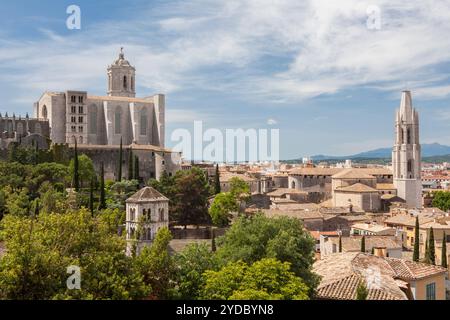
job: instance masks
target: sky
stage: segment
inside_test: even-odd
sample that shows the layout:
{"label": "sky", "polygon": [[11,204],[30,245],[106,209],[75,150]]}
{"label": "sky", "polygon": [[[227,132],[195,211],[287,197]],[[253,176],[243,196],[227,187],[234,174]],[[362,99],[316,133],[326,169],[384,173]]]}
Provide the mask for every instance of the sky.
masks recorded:
{"label": "sky", "polygon": [[[124,47],[126,57],[137,69],[137,96],[147,96],[157,93],[166,93],[167,130],[166,145],[172,147],[171,132],[181,128],[192,130],[194,121],[203,121],[204,128],[231,129],[280,129],[280,159],[290,159],[319,154],[347,155],[393,145],[395,109],[399,106],[402,89],[412,90],[413,103],[420,113],[422,143],[450,143],[450,1],[411,0],[406,2],[397,0],[342,0],[338,1],[310,0],[151,1],[145,0],[118,1],[44,0],[38,1],[16,0],[2,2],[0,28],[0,112],[19,115],[32,114],[32,104],[46,91],[84,90],[93,95],[106,95],[106,69],[117,57],[120,47]],[[69,30],[65,24],[69,16],[66,11],[70,4],[81,8],[81,30]]]}

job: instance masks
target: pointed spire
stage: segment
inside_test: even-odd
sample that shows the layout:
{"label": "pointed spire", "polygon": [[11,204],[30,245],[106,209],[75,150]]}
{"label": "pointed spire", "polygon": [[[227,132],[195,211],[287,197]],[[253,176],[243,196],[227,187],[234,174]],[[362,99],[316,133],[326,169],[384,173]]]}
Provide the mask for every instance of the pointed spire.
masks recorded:
{"label": "pointed spire", "polygon": [[26,119],[30,118],[29,117],[28,111],[26,114]]}
{"label": "pointed spire", "polygon": [[412,110],[412,101],[411,92],[407,90],[406,90],[402,92],[402,95],[400,107],[400,113],[404,115],[409,114],[410,114],[410,110]]}

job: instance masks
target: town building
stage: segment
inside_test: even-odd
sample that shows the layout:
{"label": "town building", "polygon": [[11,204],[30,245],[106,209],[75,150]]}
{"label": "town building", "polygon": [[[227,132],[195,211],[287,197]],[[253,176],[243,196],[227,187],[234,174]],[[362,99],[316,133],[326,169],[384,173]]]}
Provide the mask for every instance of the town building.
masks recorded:
{"label": "town building", "polygon": [[358,286],[364,284],[368,290],[368,300],[445,300],[446,296],[445,280],[447,269],[441,267],[394,258],[390,258],[356,252],[347,252],[328,255],[324,258],[315,262],[312,270],[321,276],[321,281],[317,290],[317,298],[331,300],[356,300]]}
{"label": "town building", "polygon": [[169,199],[167,198],[152,187],[145,187],[137,192],[126,200],[126,230],[127,252],[128,255],[139,254],[145,246],[149,246],[153,241],[158,231],[162,228],[169,227]]}

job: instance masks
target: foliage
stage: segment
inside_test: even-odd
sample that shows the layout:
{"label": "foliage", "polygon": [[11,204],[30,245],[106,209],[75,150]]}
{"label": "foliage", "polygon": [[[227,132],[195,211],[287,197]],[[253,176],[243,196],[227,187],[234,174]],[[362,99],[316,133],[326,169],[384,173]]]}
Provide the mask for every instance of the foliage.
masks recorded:
{"label": "foliage", "polygon": [[365,242],[365,236],[363,236],[361,240],[361,247],[360,251],[363,253],[367,252],[366,251]]}
{"label": "foliage", "polygon": [[108,208],[117,208],[121,210],[125,210],[125,201],[138,190],[138,181],[134,180],[128,181],[130,180],[121,180],[123,181],[113,183],[109,185],[106,191],[106,204]]}
{"label": "foliage", "polygon": [[436,263],[435,249],[434,236],[434,232],[432,227],[431,226],[429,233],[428,239],[428,244],[426,249],[425,258],[425,262],[429,264],[435,265]]}
{"label": "foliage", "polygon": [[199,224],[209,222],[208,208],[208,204],[207,200],[210,195],[210,190],[207,178],[202,170],[198,168],[194,168],[186,171],[179,171],[172,177],[168,176],[166,172],[162,174],[160,181],[153,180],[149,181],[150,185],[170,199],[169,208],[170,206],[170,216],[172,221],[177,221],[180,225]]}
{"label": "foliage", "polygon": [[[133,260],[124,254],[124,240],[118,237],[116,233],[111,233],[110,227],[101,219],[93,218],[87,210],[62,214],[50,214],[44,213],[35,218],[15,216],[11,215],[5,217],[2,223],[1,237],[5,242],[7,252],[0,261],[0,298],[25,300],[34,299],[136,299],[147,297],[151,288],[143,282],[143,277],[133,263]],[[68,277],[67,270],[68,266],[79,266],[81,270],[81,290],[67,290],[66,281]]]}
{"label": "foliage", "polygon": [[217,163],[216,167],[214,179],[214,193],[217,194],[221,193],[220,175],[219,166]]}
{"label": "foliage", "polygon": [[246,201],[249,199],[250,195],[250,188],[248,184],[243,180],[242,179],[237,177],[233,177],[230,181],[230,191],[229,191],[234,198],[238,201]]}
{"label": "foliage", "polygon": [[172,290],[173,284],[172,279],[174,271],[174,265],[173,258],[170,256],[168,247],[172,237],[168,228],[161,228],[158,232],[151,246],[144,247],[140,254],[135,259],[136,266],[144,278],[144,282],[153,289],[152,296],[157,299],[168,299]]}
{"label": "foliage", "polygon": [[122,180],[122,174],[123,156],[123,141],[122,136],[120,140],[119,157],[117,165],[117,175],[116,180],[117,182],[121,182]]}
{"label": "foliage", "polygon": [[105,188],[104,169],[104,164],[105,163],[101,162],[100,179],[100,194],[99,205],[98,209],[101,210],[106,208],[106,193]]}
{"label": "foliage", "polygon": [[315,289],[318,284],[319,279],[312,271],[312,265],[314,261],[314,255],[315,241],[304,228],[300,220],[293,218],[286,217],[274,218],[268,218],[260,213],[250,217],[241,217],[237,219],[224,236],[218,239],[218,249],[216,254],[223,265],[229,262],[236,262],[240,260],[250,264],[255,262],[264,258],[275,258],[283,262],[290,262],[292,271],[303,280],[312,291]]}
{"label": "foliage", "polygon": [[414,244],[413,257],[413,261],[418,262],[420,258],[419,245],[419,219],[420,218],[416,217],[415,228]]}
{"label": "foliage", "polygon": [[193,244],[188,246],[180,253],[175,256],[175,261],[177,268],[176,288],[174,296],[178,299],[187,300],[192,300],[200,298],[201,291],[205,283],[204,271],[216,269],[217,261],[206,244]]}
{"label": "foliage", "polygon": [[283,263],[273,258],[266,258],[249,265],[241,261],[230,263],[218,271],[212,271],[210,270],[205,272],[206,283],[203,290],[203,299],[237,300],[235,299],[250,300],[262,299],[269,300],[308,300],[308,288],[306,284],[290,270],[290,264],[286,262]]}
{"label": "foliage", "polygon": [[439,191],[435,193],[434,192],[434,197],[432,203],[433,207],[436,207],[444,211],[449,211],[450,209],[450,192],[446,191]]}
{"label": "foliage", "polygon": [[[89,187],[91,180],[96,181],[97,178],[92,160],[84,154],[78,156],[78,171],[79,187]],[[77,162],[75,156],[70,162],[69,167],[69,171],[71,175],[75,179],[76,174],[75,173],[75,169]]]}
{"label": "foliage", "polygon": [[214,200],[209,210],[209,213],[212,219],[213,224],[219,227],[227,227],[230,223],[230,213],[238,210],[238,206],[235,199],[231,193],[220,193],[216,195]]}
{"label": "foliage", "polygon": [[369,293],[367,287],[363,281],[361,281],[358,286],[356,292],[356,300],[367,300],[368,294]]}
{"label": "foliage", "polygon": [[444,231],[443,237],[441,253],[441,266],[445,268],[449,267],[448,266],[447,259],[447,254],[446,241],[447,241],[445,232]]}

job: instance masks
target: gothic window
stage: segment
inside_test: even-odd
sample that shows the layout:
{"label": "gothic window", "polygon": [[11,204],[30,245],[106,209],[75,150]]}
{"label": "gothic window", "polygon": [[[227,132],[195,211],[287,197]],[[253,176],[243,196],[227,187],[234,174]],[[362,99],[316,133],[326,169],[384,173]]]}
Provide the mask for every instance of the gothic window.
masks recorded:
{"label": "gothic window", "polygon": [[42,111],[42,117],[45,119],[49,118],[48,117],[48,113],[46,105],[44,105]]}
{"label": "gothic window", "polygon": [[35,132],[33,133],[37,134],[41,134],[41,127],[40,123],[36,123],[35,126]]}
{"label": "gothic window", "polygon": [[147,135],[147,124],[148,122],[147,111],[148,110],[144,109],[141,111],[140,120],[140,135],[144,135],[143,136]]}
{"label": "gothic window", "polygon": [[79,106],[79,113],[82,114],[84,113],[84,107],[83,106]]}
{"label": "gothic window", "polygon": [[411,131],[409,127],[407,130],[407,143],[410,144],[411,142]]}
{"label": "gothic window", "polygon": [[90,127],[89,125],[89,130],[91,134],[96,134],[97,132],[97,106],[95,105],[91,105],[89,109],[90,115],[89,121]]}
{"label": "gothic window", "polygon": [[126,91],[128,87],[127,80],[127,76],[124,76],[123,81],[123,87]]}
{"label": "gothic window", "polygon": [[74,114],[76,113],[76,106],[71,106],[71,113]]}
{"label": "gothic window", "polygon": [[291,186],[292,189],[295,189],[296,187],[295,181],[292,181]]}
{"label": "gothic window", "polygon": [[83,133],[84,129],[84,127],[83,126],[79,126],[79,132],[82,133]]}
{"label": "gothic window", "polygon": [[73,116],[72,115],[71,120],[72,123],[76,123],[76,118],[77,117]]}
{"label": "gothic window", "polygon": [[412,173],[412,160],[408,160],[407,165],[407,171],[408,173]]}
{"label": "gothic window", "polygon": [[121,116],[122,118],[121,108],[119,106],[116,108],[115,115],[115,123],[114,130],[115,134],[121,134]]}
{"label": "gothic window", "polygon": [[405,143],[404,142],[404,133],[403,129],[400,129],[401,133],[401,144]]}
{"label": "gothic window", "polygon": [[83,123],[84,122],[84,118],[81,116],[79,118],[78,117],[79,123]]}
{"label": "gothic window", "polygon": [[76,126],[72,126],[71,129],[71,130],[73,133],[76,132]]}
{"label": "gothic window", "polygon": [[74,103],[76,102],[76,96],[71,96],[71,102]]}
{"label": "gothic window", "polygon": [[135,89],[135,81],[134,77],[131,77],[131,90],[134,91]]}
{"label": "gothic window", "polygon": [[83,96],[79,96],[79,103],[81,103],[82,105],[83,101]]}
{"label": "gothic window", "polygon": [[160,215],[159,219],[162,223],[165,219],[164,214],[164,209],[161,208],[159,214]]}

